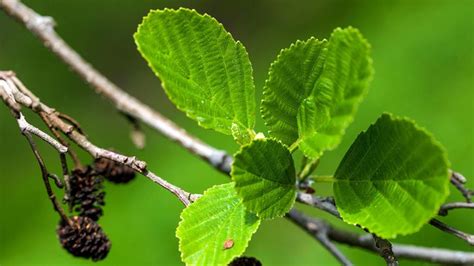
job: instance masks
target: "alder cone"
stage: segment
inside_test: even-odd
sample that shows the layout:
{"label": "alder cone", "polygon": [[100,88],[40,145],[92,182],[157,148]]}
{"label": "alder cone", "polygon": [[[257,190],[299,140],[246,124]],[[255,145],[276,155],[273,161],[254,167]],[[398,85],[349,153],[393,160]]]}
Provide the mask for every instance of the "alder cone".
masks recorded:
{"label": "alder cone", "polygon": [[71,224],[63,220],[60,223],[57,230],[57,234],[60,242],[63,248],[76,257],[82,257],[96,261],[104,259],[107,255],[111,247],[111,243],[110,241],[97,222],[88,217],[75,216],[69,219]]}
{"label": "alder cone", "polygon": [[73,169],[70,181],[70,187],[71,201],[74,211],[78,212],[80,216],[85,216],[90,218],[96,222],[103,213],[102,207],[105,203],[104,199],[105,193],[103,190],[103,178],[97,175],[93,169],[89,165],[88,167]]}
{"label": "alder cone", "polygon": [[228,264],[228,266],[262,266],[262,264],[260,261],[253,257],[249,257],[241,256],[243,257],[238,257]]}
{"label": "alder cone", "polygon": [[109,181],[116,183],[127,183],[135,178],[135,171],[130,167],[105,158],[99,158],[94,161],[94,170],[99,174],[105,177]]}

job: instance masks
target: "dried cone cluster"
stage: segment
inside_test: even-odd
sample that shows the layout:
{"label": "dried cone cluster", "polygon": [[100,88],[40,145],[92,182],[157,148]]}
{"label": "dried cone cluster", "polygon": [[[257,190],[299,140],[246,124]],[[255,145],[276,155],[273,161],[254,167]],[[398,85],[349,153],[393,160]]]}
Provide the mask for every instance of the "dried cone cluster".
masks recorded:
{"label": "dried cone cluster", "polygon": [[241,256],[243,257],[238,257],[228,264],[228,266],[262,266],[262,264],[260,261],[253,257],[249,257]]}
{"label": "dried cone cluster", "polygon": [[111,243],[99,225],[93,220],[87,217],[73,216],[75,217],[70,218],[69,222],[65,221],[61,221],[57,230],[57,232],[61,245],[69,252],[75,256],[91,259],[95,261],[104,259],[107,255],[111,247]]}
{"label": "dried cone cluster", "polygon": [[78,212],[80,216],[89,217],[96,222],[103,213],[102,208],[105,204],[104,199],[105,193],[103,190],[103,178],[97,175],[93,169],[89,166],[82,168],[78,168],[72,171],[70,182],[71,203],[75,211]]}
{"label": "dried cone cluster", "polygon": [[99,158],[94,161],[94,170],[100,175],[104,176],[108,180],[114,183],[127,183],[135,178],[135,171],[131,168],[127,166],[105,158]]}
{"label": "dried cone cluster", "polygon": [[101,158],[95,160],[92,166],[88,166],[74,169],[71,174],[70,181],[70,203],[73,211],[77,212],[79,216],[74,216],[67,221],[61,221],[57,230],[57,233],[61,244],[67,251],[75,256],[91,259],[95,261],[104,259],[107,255],[111,247],[111,243],[97,222],[103,213],[102,208],[105,204],[103,187],[104,177],[109,180],[115,183],[127,183],[135,177],[135,171],[127,166],[115,162],[108,159]]}

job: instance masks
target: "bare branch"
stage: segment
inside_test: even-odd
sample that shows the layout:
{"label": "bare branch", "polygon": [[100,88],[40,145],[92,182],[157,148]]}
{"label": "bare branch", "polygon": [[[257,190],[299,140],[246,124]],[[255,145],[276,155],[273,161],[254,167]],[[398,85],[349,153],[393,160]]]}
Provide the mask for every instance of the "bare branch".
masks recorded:
{"label": "bare branch", "polygon": [[447,215],[449,210],[465,208],[468,209],[474,209],[474,203],[462,202],[454,202],[452,203],[447,203],[441,206],[440,210],[439,210],[438,214],[442,216],[446,216]]}
{"label": "bare branch", "polygon": [[49,199],[50,199],[55,210],[60,216],[62,220],[69,222],[69,220],[66,214],[61,206],[57,200],[57,199],[51,187],[49,180],[49,176],[51,175],[48,171],[42,158],[30,133],[31,132],[25,131],[21,133],[26,137],[27,140],[40,167],[42,175],[43,181],[45,185]]}
{"label": "bare branch", "polygon": [[[366,234],[362,235],[351,232],[338,229],[333,227],[322,220],[318,219],[314,219],[307,216],[294,209],[287,214],[287,217],[304,230],[313,236],[315,231],[321,228],[325,228],[327,231],[328,238],[333,241],[343,244],[364,249],[376,253],[380,253],[379,249],[375,246],[374,240],[371,234]],[[398,258],[417,260],[443,264],[455,264],[472,265],[474,262],[474,252],[463,252],[444,249],[421,247],[409,245],[393,244],[392,248],[394,255]]]}
{"label": "bare branch", "polygon": [[328,237],[328,229],[329,225],[321,220],[309,219],[300,212],[293,208],[286,216],[290,220],[311,235],[325,247],[342,265],[353,265],[348,258],[345,257],[342,253],[331,241]]}
{"label": "bare branch", "polygon": [[128,94],[106,78],[97,70],[87,62],[64,41],[54,30],[54,23],[52,18],[40,15],[28,7],[18,0],[4,0],[0,2],[0,7],[9,15],[25,25],[27,29],[40,39],[47,48],[56,55],[95,90],[97,93],[102,95],[114,104],[118,110],[133,117],[156,130],[171,140],[178,143],[187,150],[205,160],[215,168],[223,172],[229,172],[231,163],[226,153],[211,146],[210,146],[190,135],[183,129],[154,110],[137,99]]}
{"label": "bare branch", "polygon": [[[130,157],[108,150],[99,147],[90,142],[76,127],[65,122],[58,116],[57,112],[43,103],[36,97],[17,79],[12,79],[7,77],[6,81],[10,85],[6,87],[2,86],[3,93],[6,93],[12,96],[16,102],[47,118],[47,119],[52,126],[60,131],[89,153],[95,158],[106,158],[128,166],[140,173],[169,191],[178,197],[182,203],[186,206],[190,204],[192,199],[197,197],[168,182],[147,169],[146,166],[146,162],[139,160],[134,157]],[[22,133],[30,133],[30,130],[22,130]],[[0,77],[6,78],[4,74],[3,77],[0,72]],[[22,116],[20,112],[20,119]],[[44,137],[43,140],[47,141]]]}
{"label": "bare branch", "polygon": [[474,191],[471,190],[465,187],[464,185],[466,182],[467,181],[465,177],[459,173],[456,172],[451,170],[451,178],[450,180],[451,182],[463,196],[466,200],[466,202],[471,203],[472,201],[472,196],[474,195]]}
{"label": "bare branch", "polygon": [[52,146],[60,153],[66,153],[68,150],[68,148],[60,143],[56,140],[44,132],[32,125],[27,122],[22,114],[20,112],[20,116],[17,120],[20,129],[22,133],[24,132],[28,132],[40,138],[51,145]]}
{"label": "bare branch", "polygon": [[17,102],[14,95],[16,91],[12,88],[15,86],[8,77],[12,75],[12,72],[2,72],[0,75],[0,88],[2,88],[2,92],[0,92],[0,95],[2,95],[2,98],[8,107],[10,107],[17,121],[19,127],[22,134],[27,133],[32,134],[38,137],[46,142],[52,146],[60,153],[66,153],[69,149],[50,136],[36,127],[27,122],[23,115],[20,111],[20,107]]}
{"label": "bare branch", "polygon": [[474,235],[470,234],[468,234],[452,227],[436,219],[431,219],[429,223],[433,226],[445,232],[453,235],[465,241],[472,246],[474,246]]}
{"label": "bare branch", "polygon": [[341,218],[339,213],[337,209],[333,198],[331,197],[321,197],[306,193],[298,192],[296,200],[301,203],[317,208],[329,213],[338,218]]}

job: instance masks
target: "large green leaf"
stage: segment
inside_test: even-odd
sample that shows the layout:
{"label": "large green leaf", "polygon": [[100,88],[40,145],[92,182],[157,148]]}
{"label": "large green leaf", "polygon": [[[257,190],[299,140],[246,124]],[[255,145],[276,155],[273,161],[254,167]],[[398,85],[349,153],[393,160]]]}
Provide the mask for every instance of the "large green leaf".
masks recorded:
{"label": "large green leaf", "polygon": [[392,238],[399,234],[404,235],[416,232],[437,213],[440,206],[445,200],[449,192],[449,176],[448,171],[449,165],[445,152],[441,146],[429,133],[415,125],[411,120],[396,118],[388,114],[383,114],[367,131],[360,134],[344,157],[335,174],[334,192],[338,209],[344,221],[353,224],[358,224],[381,237]]}
{"label": "large green leaf", "polygon": [[242,254],[245,250],[251,237],[258,228],[260,221],[255,215],[245,210],[241,200],[236,194],[233,183],[222,184],[215,186],[207,190],[202,197],[183,210],[178,228],[176,233],[179,240],[179,246],[182,260],[188,265],[227,265],[233,258]]}
{"label": "large green leaf", "polygon": [[271,135],[281,140],[289,146],[298,144],[307,157],[318,158],[326,150],[333,149],[339,144],[347,126],[351,123],[360,102],[366,94],[373,72],[370,55],[370,46],[357,29],[349,27],[345,29],[338,28],[333,32],[329,41],[322,41],[312,38],[306,41],[299,41],[287,48],[282,50],[277,59],[270,67],[269,76],[265,84],[261,112],[266,124],[269,128]]}
{"label": "large green leaf", "polygon": [[214,129],[225,134],[232,134],[241,142],[246,142],[252,137],[255,120],[255,88],[252,75],[252,67],[247,53],[244,47],[240,42],[236,42],[220,23],[208,15],[201,15],[193,10],[181,8],[177,10],[168,9],[151,11],[144,19],[134,36],[137,47],[157,76],[161,79],[163,87],[171,100],[177,107],[204,127]]}
{"label": "large green leaf", "polygon": [[239,196],[243,199],[244,204],[248,210],[255,213],[261,218],[273,218],[282,216],[291,208],[294,203],[296,195],[296,179],[295,170],[292,157],[289,151],[283,144],[278,141],[270,139],[256,139],[251,144],[242,147],[241,151],[236,154],[233,162],[231,175],[235,183],[235,187]]}

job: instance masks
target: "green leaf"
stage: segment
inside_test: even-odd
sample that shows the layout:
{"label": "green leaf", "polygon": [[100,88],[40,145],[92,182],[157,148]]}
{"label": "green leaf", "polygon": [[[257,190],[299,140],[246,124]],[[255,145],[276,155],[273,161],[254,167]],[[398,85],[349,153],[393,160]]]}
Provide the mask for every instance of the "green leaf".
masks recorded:
{"label": "green leaf", "polygon": [[204,195],[181,212],[181,221],[178,226],[176,234],[179,240],[179,248],[182,260],[188,265],[227,265],[233,258],[241,255],[245,250],[252,236],[259,227],[260,221],[255,215],[245,210],[241,200],[236,194],[233,182],[215,186],[205,191]]}
{"label": "green leaf", "polygon": [[271,139],[256,139],[251,144],[242,147],[241,151],[236,154],[233,161],[231,176],[235,182],[235,186],[237,193],[243,200],[245,207],[250,211],[257,214],[261,218],[271,219],[277,217],[283,216],[293,205],[296,197],[296,178],[294,165],[292,157],[288,149],[281,142]]}
{"label": "green leaf", "polygon": [[162,85],[171,101],[181,110],[205,128],[210,128],[225,134],[239,133],[235,138],[242,143],[251,138],[246,135],[252,135],[255,119],[255,91],[250,60],[244,46],[240,42],[236,42],[220,23],[208,15],[202,15],[193,10],[181,8],[177,10],[168,9],[151,11],[144,19],[134,36],[138,49],[156,74],[162,80]]}
{"label": "green leaf", "polygon": [[347,126],[351,123],[359,104],[366,94],[373,72],[370,55],[370,46],[357,29],[349,27],[345,29],[338,28],[333,32],[329,41],[322,41],[312,38],[306,41],[298,41],[288,48],[281,51],[276,61],[271,65],[268,78],[265,85],[261,111],[264,120],[270,131],[270,135],[279,139],[288,146],[299,146],[305,155],[312,158],[319,158],[324,151],[333,149],[339,144]]}
{"label": "green leaf", "polygon": [[367,131],[360,134],[344,157],[335,174],[334,193],[338,209],[343,219],[350,224],[358,224],[381,237],[386,238],[393,238],[398,235],[404,235],[416,232],[434,216],[449,193],[449,164],[444,150],[441,146],[429,133],[415,125],[413,121],[394,117],[388,114],[383,114]]}

